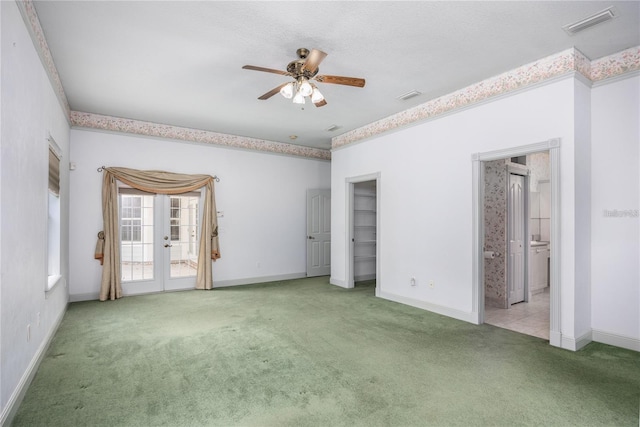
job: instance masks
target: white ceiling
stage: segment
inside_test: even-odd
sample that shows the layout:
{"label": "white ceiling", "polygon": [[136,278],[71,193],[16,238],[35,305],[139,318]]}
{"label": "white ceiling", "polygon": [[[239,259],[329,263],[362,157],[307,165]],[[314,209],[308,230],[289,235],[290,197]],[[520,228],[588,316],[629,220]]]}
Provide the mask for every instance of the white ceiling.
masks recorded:
{"label": "white ceiling", "polygon": [[[328,149],[332,137],[538,59],[574,47],[593,60],[640,44],[640,1],[576,1],[470,1],[414,1],[410,2],[328,1],[273,2],[269,1],[34,1],[36,10],[72,110],[107,115]],[[329,104],[318,109],[309,103],[302,109],[278,94],[263,102],[256,97],[290,79],[284,76],[241,69],[246,64],[284,70],[300,47],[319,49],[328,53],[318,73],[366,78],[365,88],[318,83]],[[615,6],[617,18],[571,37],[561,27],[611,6]],[[397,96],[416,89],[423,95],[401,102]],[[336,131],[325,130],[332,125],[340,126]]]}

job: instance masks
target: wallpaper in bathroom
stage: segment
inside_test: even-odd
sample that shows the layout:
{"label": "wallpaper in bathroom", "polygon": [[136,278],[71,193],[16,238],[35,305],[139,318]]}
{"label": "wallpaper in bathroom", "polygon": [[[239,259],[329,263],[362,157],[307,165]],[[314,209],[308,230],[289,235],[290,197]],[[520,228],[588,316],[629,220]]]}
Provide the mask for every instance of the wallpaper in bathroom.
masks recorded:
{"label": "wallpaper in bathroom", "polygon": [[530,171],[530,191],[534,192],[538,192],[538,182],[542,180],[550,180],[550,165],[549,152],[541,152],[539,153],[534,153],[527,156],[527,166]]}
{"label": "wallpaper in bathroom", "polygon": [[507,173],[505,160],[497,160],[484,163],[485,167],[485,196],[484,219],[485,231],[484,250],[499,253],[494,259],[484,259],[485,305],[500,308],[508,308],[508,299],[506,283],[507,264],[506,259],[506,237],[507,191]]}

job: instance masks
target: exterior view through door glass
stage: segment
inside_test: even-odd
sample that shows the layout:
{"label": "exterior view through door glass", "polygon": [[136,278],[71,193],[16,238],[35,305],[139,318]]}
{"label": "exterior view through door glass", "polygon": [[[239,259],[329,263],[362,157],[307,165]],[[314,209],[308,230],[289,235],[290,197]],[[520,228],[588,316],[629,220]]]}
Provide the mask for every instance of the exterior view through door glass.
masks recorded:
{"label": "exterior view through door glass", "polygon": [[170,243],[169,258],[169,278],[188,277],[195,277],[197,272],[198,252],[198,241],[199,231],[198,226],[199,204],[199,194],[195,195],[176,195],[169,196],[170,229],[168,234]]}
{"label": "exterior view through door glass", "polygon": [[177,195],[155,195],[128,188],[121,188],[119,200],[122,287],[125,295],[194,288],[197,271],[197,263],[199,244],[200,192]]}
{"label": "exterior view through door glass", "polygon": [[120,195],[120,215],[121,267],[122,281],[149,280],[154,280],[154,195],[144,195],[140,192],[133,190]]}

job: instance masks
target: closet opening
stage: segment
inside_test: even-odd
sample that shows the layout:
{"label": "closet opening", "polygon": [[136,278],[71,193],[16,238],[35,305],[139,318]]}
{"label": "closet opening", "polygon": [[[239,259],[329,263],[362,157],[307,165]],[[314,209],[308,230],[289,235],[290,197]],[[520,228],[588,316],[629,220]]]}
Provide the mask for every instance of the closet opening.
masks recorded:
{"label": "closet opening", "polygon": [[347,288],[359,287],[372,287],[378,290],[379,252],[379,208],[380,204],[379,195],[379,175],[348,179],[348,195],[349,199],[348,208],[349,225],[348,240],[348,279]]}

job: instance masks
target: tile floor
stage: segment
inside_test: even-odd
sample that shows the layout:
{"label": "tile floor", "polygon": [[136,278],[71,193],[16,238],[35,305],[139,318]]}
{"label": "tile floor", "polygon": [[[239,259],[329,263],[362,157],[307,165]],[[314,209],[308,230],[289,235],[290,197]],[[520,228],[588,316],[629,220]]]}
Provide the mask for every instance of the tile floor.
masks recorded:
{"label": "tile floor", "polygon": [[549,296],[549,288],[547,287],[544,292],[534,295],[529,302],[524,302],[512,305],[510,309],[501,309],[490,307],[485,307],[485,323],[499,327],[549,340],[550,321]]}

